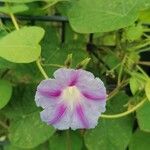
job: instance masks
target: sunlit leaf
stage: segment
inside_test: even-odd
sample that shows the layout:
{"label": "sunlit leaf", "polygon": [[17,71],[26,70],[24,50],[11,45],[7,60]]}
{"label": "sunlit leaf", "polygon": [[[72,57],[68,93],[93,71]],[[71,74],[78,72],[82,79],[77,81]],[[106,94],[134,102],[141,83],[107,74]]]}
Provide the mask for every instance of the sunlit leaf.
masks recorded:
{"label": "sunlit leaf", "polygon": [[139,20],[144,23],[150,23],[150,9],[145,10],[141,11],[139,16]]}
{"label": "sunlit leaf", "polygon": [[143,29],[142,25],[140,24],[136,24],[138,25],[135,25],[125,28],[125,35],[127,39],[127,40],[131,42],[132,41],[139,40],[140,39],[142,35],[144,30]]}
{"label": "sunlit leaf", "polygon": [[137,78],[133,77],[131,77],[130,80],[130,89],[133,95],[139,90],[139,83]]}
{"label": "sunlit leaf", "polygon": [[17,31],[14,31],[4,37],[0,40],[0,56],[9,61],[17,63],[28,63],[37,60],[40,55],[41,51],[41,48],[39,44],[40,41],[44,35],[44,31],[42,28],[38,27],[25,27]]}
{"label": "sunlit leaf", "polygon": [[94,1],[86,0],[81,0],[79,1],[72,1],[71,5],[72,6],[68,8],[69,10],[68,12],[69,20],[73,29],[78,32],[83,33],[103,32],[111,31],[131,25],[137,18],[138,14],[138,11],[141,3],[140,0],[135,1],[131,0],[112,0],[114,1],[106,0],[92,0]]}
{"label": "sunlit leaf", "polygon": [[130,89],[133,95],[137,94],[136,93],[136,92],[144,90],[145,82],[145,76],[143,74],[134,72],[133,71],[132,76],[129,81],[130,85]]}

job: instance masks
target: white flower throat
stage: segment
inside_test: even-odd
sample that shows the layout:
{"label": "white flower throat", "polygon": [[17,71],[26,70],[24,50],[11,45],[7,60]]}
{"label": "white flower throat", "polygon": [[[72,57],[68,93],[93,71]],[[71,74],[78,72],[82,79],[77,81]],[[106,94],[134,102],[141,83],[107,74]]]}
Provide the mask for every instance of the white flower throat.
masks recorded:
{"label": "white flower throat", "polygon": [[66,88],[65,88],[62,93],[62,97],[64,101],[65,101],[69,104],[70,104],[72,110],[73,108],[74,103],[78,102],[81,98],[81,96],[80,92],[76,86],[71,86]]}

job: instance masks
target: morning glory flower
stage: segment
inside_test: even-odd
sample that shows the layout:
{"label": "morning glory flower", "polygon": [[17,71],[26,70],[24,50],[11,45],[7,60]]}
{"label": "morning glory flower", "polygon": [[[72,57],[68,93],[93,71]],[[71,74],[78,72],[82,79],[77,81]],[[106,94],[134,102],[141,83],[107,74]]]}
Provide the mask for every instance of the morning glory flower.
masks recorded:
{"label": "morning glory flower", "polygon": [[73,130],[87,128],[93,128],[97,125],[99,117],[100,117],[101,113],[105,111],[106,99],[106,91],[105,87],[103,83],[99,78],[95,78],[93,74],[87,71],[80,69],[75,70],[75,69],[60,68],[54,72],[54,79],[47,79],[42,81],[37,88],[35,99],[37,106],[39,106],[43,108],[43,110],[40,114],[42,121],[43,121],[50,125],[53,125],[56,129],[63,130],[71,128]]}

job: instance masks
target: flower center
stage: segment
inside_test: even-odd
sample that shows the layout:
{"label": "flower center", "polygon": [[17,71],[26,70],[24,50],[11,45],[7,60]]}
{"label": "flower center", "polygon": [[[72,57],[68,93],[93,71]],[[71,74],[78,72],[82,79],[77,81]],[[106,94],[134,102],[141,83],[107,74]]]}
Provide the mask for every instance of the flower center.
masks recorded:
{"label": "flower center", "polygon": [[72,109],[73,104],[78,101],[79,101],[81,96],[79,95],[81,95],[80,92],[76,86],[71,86],[69,87],[68,87],[64,89],[62,94],[63,100],[70,104],[71,106]]}

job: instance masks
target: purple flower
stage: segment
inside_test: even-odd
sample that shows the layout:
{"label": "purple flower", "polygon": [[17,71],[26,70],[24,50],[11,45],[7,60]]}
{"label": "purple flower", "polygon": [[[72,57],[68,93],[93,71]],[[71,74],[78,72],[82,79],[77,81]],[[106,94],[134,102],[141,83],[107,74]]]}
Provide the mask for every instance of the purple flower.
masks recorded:
{"label": "purple flower", "polygon": [[83,128],[93,128],[97,125],[98,121],[99,116],[100,117],[101,113],[105,111],[106,99],[106,90],[103,83],[99,78],[95,78],[93,74],[87,71],[80,69],[78,70],[62,68],[57,70],[54,73],[54,79],[43,80],[39,85],[37,88],[35,99],[37,106],[41,106],[44,110],[40,113],[41,117],[42,120],[48,124],[52,125],[56,128],[62,130],[70,128],[74,130],[76,129]]}

